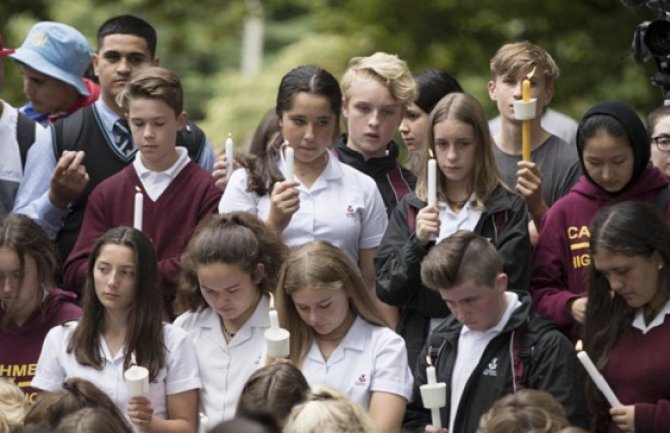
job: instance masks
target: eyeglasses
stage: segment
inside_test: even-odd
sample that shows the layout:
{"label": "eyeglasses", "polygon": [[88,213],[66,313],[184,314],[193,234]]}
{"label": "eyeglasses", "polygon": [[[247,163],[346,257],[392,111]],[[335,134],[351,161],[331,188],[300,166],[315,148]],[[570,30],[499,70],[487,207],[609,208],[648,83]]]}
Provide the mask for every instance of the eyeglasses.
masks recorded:
{"label": "eyeglasses", "polygon": [[655,143],[658,149],[663,152],[670,152],[670,135],[666,135],[664,134],[655,137],[651,137],[651,141]]}

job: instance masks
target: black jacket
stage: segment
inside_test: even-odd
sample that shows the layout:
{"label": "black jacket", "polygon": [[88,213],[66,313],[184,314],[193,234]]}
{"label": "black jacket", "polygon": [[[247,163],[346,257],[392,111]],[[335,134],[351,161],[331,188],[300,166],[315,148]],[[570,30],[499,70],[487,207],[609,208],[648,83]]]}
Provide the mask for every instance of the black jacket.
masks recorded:
{"label": "black jacket", "polygon": [[380,192],[389,215],[403,196],[414,190],[416,185],[416,176],[410,171],[398,164],[397,159],[399,152],[399,146],[393,141],[389,142],[387,149],[387,155],[383,157],[365,159],[363,155],[356,151],[347,147],[347,134],[342,134],[336,141],[334,146],[339,160],[344,163],[366,174],[374,179]]}
{"label": "black jacket", "polygon": [[[516,292],[522,304],[515,310],[501,333],[491,340],[465,386],[456,415],[453,432],[462,433],[475,433],[481,416],[501,397],[519,390],[519,386],[549,392],[562,404],[570,421],[574,425],[586,428],[589,423],[582,388],[578,376],[577,358],[570,342],[555,327],[552,323],[534,313],[531,308],[530,296],[524,292]],[[413,394],[405,416],[404,426],[412,431],[423,432],[426,425],[431,423],[430,412],[423,408],[419,387],[426,383],[426,355],[430,344],[438,347],[434,361],[438,381],[447,383],[447,404],[441,411],[441,418],[444,428],[449,426],[451,377],[455,362],[462,325],[453,318],[449,318],[435,329],[422,353],[414,373],[415,379]],[[524,371],[523,378],[515,381],[515,372]]]}
{"label": "black jacket", "polygon": [[[437,292],[426,287],[421,283],[420,270],[421,262],[435,242],[429,243],[426,248],[419,246],[416,238],[413,220],[410,226],[408,218],[415,219],[420,209],[427,205],[413,193],[404,197],[389,218],[389,223],[375,258],[377,296],[384,302],[402,308],[399,324],[396,330],[406,341],[410,368],[414,368],[419,351],[423,346],[428,335],[430,318],[443,318],[450,315],[446,305]],[[474,232],[491,240],[501,255],[505,272],[509,275],[509,287],[528,290],[530,270],[530,244],[527,227],[527,211],[522,198],[498,185],[489,199]]]}

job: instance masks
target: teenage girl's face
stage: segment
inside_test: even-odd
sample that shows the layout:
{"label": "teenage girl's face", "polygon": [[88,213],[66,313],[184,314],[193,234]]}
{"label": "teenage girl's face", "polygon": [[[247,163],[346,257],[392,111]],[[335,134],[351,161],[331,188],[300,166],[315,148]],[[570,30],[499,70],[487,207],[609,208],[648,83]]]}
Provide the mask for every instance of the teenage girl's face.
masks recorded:
{"label": "teenage girl's face", "polygon": [[306,92],[300,92],[293,95],[291,108],[283,113],[280,119],[280,125],[282,136],[294,150],[294,156],[296,160],[306,164],[317,161],[325,154],[327,148],[333,141],[337,125],[337,116],[332,110],[331,102],[325,97]]}
{"label": "teenage girl's face", "polygon": [[[670,179],[670,151],[661,151],[653,141],[651,144],[651,158],[653,165],[659,169],[666,177]],[[658,119],[651,132],[651,137],[662,137],[663,140],[670,141],[670,116],[665,116]]]}
{"label": "teenage girl's face", "polygon": [[137,273],[135,255],[134,251],[129,246],[114,244],[107,244],[102,247],[94,265],[93,275],[96,294],[100,302],[107,311],[122,312],[130,310],[134,302],[136,286],[136,277]]}
{"label": "teenage girl's face", "polygon": [[256,269],[255,276],[242,269],[239,265],[217,262],[208,264],[202,264],[198,266],[196,271],[202,296],[210,307],[219,314],[221,318],[230,321],[235,321],[241,319],[246,320],[253,312],[262,296],[258,285],[262,279],[263,267],[259,264]]}
{"label": "teenage girl's face", "polygon": [[613,292],[622,297],[630,307],[639,308],[651,303],[658,297],[663,295],[659,289],[659,266],[664,266],[662,259],[657,253],[647,256],[629,256],[616,253],[602,247],[592,258],[595,269],[606,277]]}
{"label": "teenage girl's face", "polygon": [[318,335],[326,338],[332,335],[341,335],[343,331],[343,327],[347,327],[351,324],[350,320],[352,313],[349,304],[349,298],[343,289],[335,288],[323,288],[317,289],[309,287],[305,287],[292,292],[290,296],[301,319]]}
{"label": "teenage girl's face", "polygon": [[618,138],[611,135],[605,130],[601,129],[592,137],[585,141],[583,153],[584,166],[593,180],[606,191],[613,193],[620,191],[632,178],[634,167],[634,156],[632,147],[630,141],[625,138]]}
{"label": "teenage girl's face", "polygon": [[440,170],[446,178],[448,183],[461,184],[469,184],[473,174],[476,152],[476,139],[474,131],[471,125],[457,120],[447,119],[434,125],[433,130],[436,160]]}
{"label": "teenage girl's face", "polygon": [[24,260],[24,275],[22,284],[19,284],[19,278],[21,270],[21,266],[18,254],[14,250],[7,247],[0,247],[0,300],[5,307],[12,305],[13,316],[27,316],[39,306],[44,292],[38,277],[37,266],[35,260],[29,255],[25,255]]}
{"label": "teenage girl's face", "polygon": [[362,154],[367,158],[384,156],[388,145],[399,126],[405,111],[403,106],[393,98],[388,88],[382,83],[376,79],[357,76],[353,78],[348,94],[344,101],[343,108],[343,115],[347,118],[348,130],[348,141],[347,145]]}
{"label": "teenage girl's face", "polygon": [[400,124],[399,131],[406,146],[410,152],[418,151],[421,146],[425,141],[429,126],[429,114],[426,113],[414,103],[413,103],[407,107],[407,108]]}

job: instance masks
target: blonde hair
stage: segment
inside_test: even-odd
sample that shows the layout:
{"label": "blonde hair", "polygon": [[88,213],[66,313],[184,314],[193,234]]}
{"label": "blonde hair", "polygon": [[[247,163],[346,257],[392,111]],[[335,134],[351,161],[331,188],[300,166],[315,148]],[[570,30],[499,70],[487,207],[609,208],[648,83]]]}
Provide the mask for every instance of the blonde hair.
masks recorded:
{"label": "blonde hair", "polygon": [[342,92],[346,100],[350,97],[350,89],[355,78],[361,76],[370,79],[374,79],[383,84],[389,91],[393,99],[399,102],[405,107],[414,101],[416,97],[416,85],[409,69],[405,61],[401,60],[397,55],[393,55],[382,52],[377,52],[372,55],[367,57],[355,57],[351,59],[341,81]]}
{"label": "blonde hair", "polygon": [[523,389],[517,393],[508,395],[500,399],[481,417],[477,433],[556,433],[569,425],[564,409],[558,401],[550,394],[546,392],[532,389]]}
{"label": "blonde hair", "polygon": [[296,291],[305,288],[312,290],[331,289],[343,289],[349,298],[350,306],[353,312],[374,325],[386,326],[383,318],[376,308],[357,268],[341,250],[326,241],[312,241],[293,251],[283,265],[279,277],[276,292],[275,302],[280,322],[290,333],[290,354],[289,358],[297,367],[301,365],[311,346],[313,339],[313,329],[301,319],[292,300],[291,294]]}
{"label": "blonde hair", "polygon": [[540,47],[527,41],[522,41],[503,45],[496,53],[490,61],[490,67],[492,80],[499,76],[508,76],[517,77],[523,73],[529,73],[536,66],[540,69],[535,72],[544,74],[547,84],[551,84],[560,76],[560,71],[556,63],[550,54]]}
{"label": "blonde hair", "polygon": [[0,378],[0,433],[8,433],[19,430],[23,425],[25,415],[28,409],[28,404],[24,394],[16,384],[4,378]]}
{"label": "blonde hair", "polygon": [[[437,104],[430,115],[427,137],[428,142],[426,148],[431,150],[435,156],[435,140],[434,129],[437,124],[447,120],[455,120],[471,126],[474,132],[475,142],[474,166],[470,177],[471,181],[470,190],[476,194],[478,208],[483,208],[497,186],[501,183],[493,151],[493,144],[487,119],[483,108],[476,98],[464,93],[451,93],[442,98]],[[416,195],[423,200],[427,200],[427,164],[423,165],[422,172],[418,177],[416,189]],[[437,195],[439,200],[446,201],[447,197],[447,179],[441,171],[437,169]]]}
{"label": "blonde hair", "polygon": [[326,386],[318,385],[313,390],[307,401],[297,406],[292,410],[283,432],[288,433],[378,433],[378,429],[371,418],[362,408],[340,392]]}

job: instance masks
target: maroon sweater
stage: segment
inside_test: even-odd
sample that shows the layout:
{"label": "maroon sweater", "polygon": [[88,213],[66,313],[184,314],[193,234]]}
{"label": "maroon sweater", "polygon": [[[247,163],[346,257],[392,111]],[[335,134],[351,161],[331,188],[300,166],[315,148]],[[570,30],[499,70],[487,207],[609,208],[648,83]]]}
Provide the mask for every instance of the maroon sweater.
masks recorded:
{"label": "maroon sweater", "polygon": [[[623,405],[635,405],[635,431],[642,433],[665,433],[670,432],[670,375],[667,370],[670,365],[670,315],[666,315],[663,324],[650,330],[645,334],[633,327],[626,331],[614,346],[604,371],[604,376]],[[610,420],[608,427],[608,433],[617,433],[621,432],[608,416]]]}
{"label": "maroon sweater", "polygon": [[222,193],[215,185],[211,174],[194,163],[190,161],[173,180],[157,201],[153,201],[144,190],[141,182],[132,164],[99,184],[89,197],[81,229],[75,245],[64,265],[64,287],[78,293],[85,282],[88,258],[97,238],[111,228],[123,225],[132,226],[136,188],[139,187],[144,192],[143,211],[143,232],[152,239],[156,248],[159,262],[159,269],[166,306],[170,306],[174,297],[176,284],[180,269],[179,257],[196,225],[209,214],[215,213]]}
{"label": "maroon sweater", "polygon": [[[578,328],[568,309],[569,301],[586,295],[588,290],[588,272],[591,260],[589,253],[591,221],[599,209],[607,205],[632,199],[654,203],[658,192],[668,186],[667,179],[655,168],[649,168],[643,172],[634,184],[621,194],[613,195],[607,193],[590,182],[586,177],[582,176],[570,192],[553,204],[544,216],[537,244],[534,251],[531,275],[531,291],[536,311],[554,322],[569,336],[574,340],[578,337]],[[666,203],[666,216],[670,221],[670,209]]]}
{"label": "maroon sweater", "polygon": [[[30,385],[36,370],[37,363],[42,347],[43,341],[47,333],[51,328],[71,320],[78,320],[81,316],[81,309],[74,304],[76,296],[74,294],[57,289],[50,289],[49,293],[39,308],[34,311],[20,327],[9,321],[6,331],[0,330],[0,376],[15,382],[28,397],[30,401],[34,400],[37,392]],[[0,307],[0,321],[4,321],[4,312]]]}

